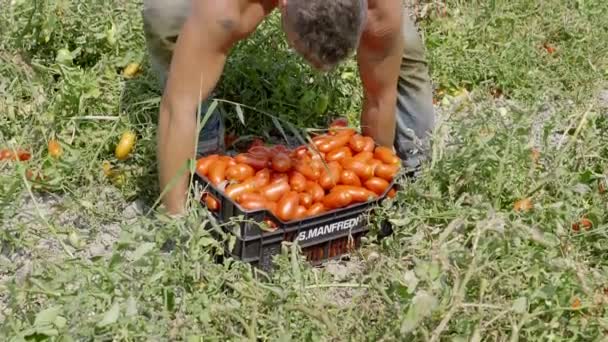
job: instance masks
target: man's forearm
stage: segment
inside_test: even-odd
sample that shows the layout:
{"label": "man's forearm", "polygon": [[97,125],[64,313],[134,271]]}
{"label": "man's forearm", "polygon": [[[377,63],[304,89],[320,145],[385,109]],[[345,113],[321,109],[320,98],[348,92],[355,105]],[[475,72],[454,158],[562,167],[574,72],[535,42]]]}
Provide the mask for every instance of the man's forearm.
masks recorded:
{"label": "man's forearm", "polygon": [[363,134],[370,136],[380,145],[388,147],[393,147],[395,137],[396,117],[396,101],[391,101],[392,96],[384,99],[365,99],[361,116],[361,126]]}
{"label": "man's forearm", "polygon": [[196,134],[196,118],[194,114],[190,115],[176,115],[176,109],[171,109],[169,105],[163,103],[161,107],[159,120],[158,141],[159,183],[161,191],[166,191],[162,199],[162,201],[168,211],[172,214],[180,213],[185,207],[186,192],[188,187],[188,175],[186,167],[188,161],[193,155],[193,150]]}

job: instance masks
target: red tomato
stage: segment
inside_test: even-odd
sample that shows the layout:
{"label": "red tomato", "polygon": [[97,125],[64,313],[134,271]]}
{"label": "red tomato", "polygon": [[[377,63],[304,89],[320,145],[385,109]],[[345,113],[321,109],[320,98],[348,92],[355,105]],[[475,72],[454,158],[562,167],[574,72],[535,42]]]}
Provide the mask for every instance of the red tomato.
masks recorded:
{"label": "red tomato", "polygon": [[318,215],[325,212],[326,210],[323,204],[324,203],[315,203],[310,207],[306,213],[306,217],[310,217]]}
{"label": "red tomato", "polygon": [[233,184],[227,186],[225,191],[225,195],[233,200],[236,200],[245,193],[252,192],[256,187],[255,178],[250,178],[241,183]]}
{"label": "red tomato", "polygon": [[372,177],[364,183],[365,187],[379,195],[383,194],[385,190],[389,187],[389,183],[385,180],[381,178],[377,177]]}
{"label": "red tomato", "polygon": [[278,226],[273,220],[269,218],[265,218],[263,221],[269,228],[276,229]]}
{"label": "red tomato", "polygon": [[376,159],[372,159],[367,163],[371,165],[374,173],[375,175],[376,170],[379,165],[383,164],[382,162]]}
{"label": "red tomato", "polygon": [[323,198],[323,204],[326,208],[331,209],[336,209],[345,207],[349,205],[353,200],[352,196],[349,191],[343,190],[337,190],[331,192]]}
{"label": "red tomato", "polygon": [[375,143],[373,139],[370,137],[366,137],[368,136],[364,137],[363,136],[364,146],[362,151],[374,152],[375,147]]}
{"label": "red tomato", "polygon": [[213,185],[217,186],[226,179],[225,173],[227,166],[227,162],[223,160],[219,159],[214,161],[211,165],[209,169],[208,177],[210,181]]}
{"label": "red tomato", "polygon": [[205,203],[207,207],[210,211],[215,212],[219,211],[220,207],[220,204],[218,200],[214,198],[211,194],[207,193],[204,193],[203,196]]}
{"label": "red tomato", "polygon": [[354,171],[350,170],[343,170],[341,174],[340,183],[344,185],[361,186],[361,182],[359,178]]}
{"label": "red tomato", "polygon": [[283,172],[281,173],[288,172],[292,167],[292,163],[291,159],[288,155],[287,153],[279,152],[272,157],[272,160],[271,165],[273,170],[277,172]]}
{"label": "red tomato", "polygon": [[276,145],[271,148],[271,152],[274,154],[276,153],[280,153],[289,154],[290,152],[290,151],[286,146],[279,144],[280,145]]}
{"label": "red tomato", "polygon": [[397,193],[395,188],[391,188],[387,194],[388,199],[389,198],[393,198],[396,197],[396,193]]}
{"label": "red tomato", "polygon": [[17,152],[17,156],[20,161],[26,161],[30,159],[31,157],[31,153],[27,151],[23,150],[18,150]]}
{"label": "red tomato", "polygon": [[265,186],[269,184],[270,183],[270,179],[271,173],[269,169],[265,168],[264,169],[257,171],[254,177],[253,177],[256,188],[260,188]]}
{"label": "red tomato", "polygon": [[234,160],[238,163],[241,163],[249,165],[255,169],[255,170],[259,170],[263,169],[267,167],[269,162],[269,157],[267,156],[253,155],[249,153],[244,153],[236,156]]}
{"label": "red tomato", "polygon": [[373,169],[371,165],[361,161],[357,160],[350,158],[352,159],[345,159],[342,164],[345,169],[349,170],[354,171],[357,176],[363,181],[370,179],[373,175]]}
{"label": "red tomato", "polygon": [[348,125],[348,120],[345,118],[341,117],[335,119],[330,123],[330,127],[347,127]]}
{"label": "red tomato", "polygon": [[297,207],[295,215],[296,216],[292,219],[301,219],[305,217],[306,217],[307,210],[308,209],[301,205]]}
{"label": "red tomato", "polygon": [[284,221],[289,221],[295,218],[298,209],[299,197],[298,193],[293,191],[289,191],[283,195],[277,204],[276,213],[278,218]]}
{"label": "red tomato", "polygon": [[307,181],[305,176],[300,173],[296,171],[292,171],[290,175],[289,180],[290,185],[292,190],[297,192],[301,192],[305,190],[306,188],[306,183]]}
{"label": "red tomato", "polygon": [[289,182],[289,178],[288,174],[284,173],[272,172],[270,178],[270,183],[274,183],[278,182],[283,181]]}
{"label": "red tomato", "polygon": [[11,158],[12,154],[12,152],[8,149],[4,149],[0,150],[0,160],[6,160]]}
{"label": "red tomato", "polygon": [[200,158],[197,162],[197,167],[196,169],[199,175],[203,176],[207,176],[211,165],[214,161],[219,159],[219,155],[215,154],[207,156]]}
{"label": "red tomato", "polygon": [[399,166],[398,165],[394,165],[384,164],[381,163],[375,168],[374,173],[375,176],[386,180],[390,182],[390,180],[391,182],[399,170]]}
{"label": "red tomato", "polygon": [[299,205],[300,205],[306,208],[310,208],[313,203],[313,198],[311,194],[309,193],[303,192],[299,194]]}
{"label": "red tomato", "polygon": [[366,202],[377,197],[376,193],[373,192],[365,188],[357,186],[338,185],[331,190],[331,192],[342,191],[348,192],[352,197],[352,202]]}
{"label": "red tomato", "polygon": [[264,158],[267,157],[271,156],[272,154],[269,148],[266,147],[261,145],[255,145],[257,146],[253,146],[248,149],[247,153],[256,157]]}
{"label": "red tomato", "polygon": [[330,133],[335,136],[340,135],[345,135],[352,136],[356,133],[354,129],[346,127],[330,127]]}
{"label": "red tomato", "polygon": [[292,154],[294,158],[299,159],[307,155],[308,151],[308,147],[306,145],[302,145],[295,149]]}
{"label": "red tomato", "polygon": [[237,164],[227,168],[226,173],[226,179],[240,182],[255,175],[255,170],[250,166],[246,164]]}
{"label": "red tomato", "polygon": [[253,140],[250,146],[250,147],[259,146],[263,146],[264,144],[263,140],[258,138],[257,138],[253,139]]}
{"label": "red tomato", "polygon": [[259,189],[259,193],[268,201],[275,202],[279,200],[282,196],[290,191],[290,187],[287,181],[283,180],[275,183],[271,183],[263,188]]}
{"label": "red tomato", "polygon": [[373,158],[373,153],[368,151],[364,151],[357,154],[352,158],[366,163],[372,160]]}
{"label": "red tomato", "polygon": [[264,197],[261,194],[253,192],[248,192],[241,194],[237,199],[238,203],[242,202],[261,201],[266,201]]}
{"label": "red tomato", "polygon": [[351,136],[352,135],[346,134],[340,134],[325,140],[327,141],[318,146],[319,151],[326,153],[339,148],[345,146],[349,143]]}
{"label": "red tomato", "polygon": [[343,147],[333,150],[327,154],[325,159],[329,162],[343,160],[341,159],[352,157],[352,153],[350,148],[347,146],[343,146]]}
{"label": "red tomato", "polygon": [[241,207],[245,209],[246,210],[257,210],[266,209],[267,205],[266,201],[264,200],[252,200],[250,201],[243,201],[239,203]]}
{"label": "red tomato", "polygon": [[365,146],[365,142],[364,138],[360,135],[358,134],[354,134],[349,141],[349,146],[352,150],[353,152],[358,153],[362,152]]}
{"label": "red tomato", "polygon": [[296,164],[294,169],[303,175],[308,179],[311,180],[317,180],[320,176],[320,171],[318,170],[313,169],[310,163],[304,160],[299,160]]}
{"label": "red tomato", "polygon": [[236,162],[231,156],[220,156],[220,158],[218,159],[225,161],[227,163],[227,167],[233,166],[238,164]]}
{"label": "red tomato", "polygon": [[375,150],[374,154],[374,158],[379,160],[383,162],[384,163],[391,165],[398,165],[400,162],[400,160],[393,151],[393,150],[387,147],[383,146],[378,146]]}
{"label": "red tomato", "polygon": [[313,203],[322,201],[323,197],[325,196],[325,192],[323,188],[317,183],[312,181],[307,181],[306,189],[305,192],[309,193],[312,195],[313,199]]}
{"label": "red tomato", "polygon": [[340,164],[336,161],[328,163],[327,168],[329,169],[323,168],[321,172],[321,177],[319,180],[319,184],[323,189],[328,190],[337,185],[340,179],[342,168]]}
{"label": "red tomato", "polygon": [[327,135],[320,135],[312,139],[313,143],[317,149],[318,147],[326,143],[331,137]]}

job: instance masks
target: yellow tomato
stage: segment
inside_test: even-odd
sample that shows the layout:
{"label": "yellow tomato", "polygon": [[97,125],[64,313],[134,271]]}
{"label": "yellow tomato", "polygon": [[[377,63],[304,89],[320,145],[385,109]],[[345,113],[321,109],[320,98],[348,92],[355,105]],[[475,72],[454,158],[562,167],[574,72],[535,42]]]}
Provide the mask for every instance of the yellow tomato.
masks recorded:
{"label": "yellow tomato", "polygon": [[134,133],[130,131],[126,131],[128,132],[124,132],[115,150],[115,155],[118,160],[125,160],[134,147],[136,137]]}
{"label": "yellow tomato", "polygon": [[131,63],[127,65],[123,71],[123,75],[127,78],[131,78],[135,76],[139,71],[140,69],[140,65],[137,63]]}
{"label": "yellow tomato", "polygon": [[61,146],[59,142],[55,139],[51,139],[48,143],[48,152],[51,157],[56,158],[60,157],[61,156],[63,151]]}

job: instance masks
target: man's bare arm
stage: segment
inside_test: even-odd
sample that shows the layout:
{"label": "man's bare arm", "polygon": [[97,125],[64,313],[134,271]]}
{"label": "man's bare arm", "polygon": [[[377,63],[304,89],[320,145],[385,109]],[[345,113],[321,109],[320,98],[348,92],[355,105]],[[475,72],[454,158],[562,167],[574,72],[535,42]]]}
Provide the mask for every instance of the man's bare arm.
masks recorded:
{"label": "man's bare arm", "polygon": [[162,199],[164,205],[171,214],[181,213],[184,209],[188,186],[188,171],[185,167],[188,160],[194,157],[197,135],[196,111],[201,101],[206,99],[220,78],[229,51],[238,38],[240,12],[237,1],[193,1],[191,16],[186,20],[178,39],[172,61],[166,87],[160,105],[157,154],[159,163],[159,176],[161,191],[167,191]]}
{"label": "man's bare arm", "polygon": [[364,90],[364,101],[361,116],[361,124],[363,133],[372,137],[382,146],[393,147],[395,135],[396,119],[397,87],[402,55],[404,47],[404,40],[402,34],[402,24],[403,6],[400,0],[383,0],[379,8],[370,13],[371,24],[364,34],[357,55],[357,59]]}

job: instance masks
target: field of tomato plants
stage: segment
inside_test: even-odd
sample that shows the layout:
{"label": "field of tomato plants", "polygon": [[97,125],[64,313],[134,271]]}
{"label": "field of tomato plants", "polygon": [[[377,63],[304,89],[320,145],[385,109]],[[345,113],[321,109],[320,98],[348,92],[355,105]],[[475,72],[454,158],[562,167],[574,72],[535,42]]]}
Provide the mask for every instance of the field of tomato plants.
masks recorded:
{"label": "field of tomato plants", "polygon": [[[0,0],[0,325],[0,336],[6,341],[223,341],[227,340],[300,341],[599,341],[608,339],[608,167],[608,2],[601,0],[407,2],[423,35],[435,90],[438,120],[433,141],[432,160],[415,180],[399,180],[401,188],[375,211],[370,232],[350,258],[315,268],[305,262],[296,244],[284,244],[272,273],[260,272],[237,260],[216,258],[235,238],[222,233],[222,224],[208,215],[214,203],[205,197],[206,207],[192,199],[192,210],[180,217],[168,217],[159,206],[155,139],[160,90],[147,61],[140,14],[141,1]],[[217,91],[217,104],[228,115],[228,140],[235,143],[315,132],[339,117],[347,117],[349,126],[357,129],[361,100],[361,86],[353,59],[328,75],[317,74],[288,49],[275,14],[253,36],[233,49]],[[391,155],[368,151],[384,165],[379,169],[354,164],[353,158],[365,150],[364,144],[350,138],[346,149],[327,156],[341,179],[318,173],[321,191],[340,193],[323,207],[381,194],[393,174]],[[249,194],[249,207],[268,207],[278,190],[311,185],[308,180],[279,174],[291,161],[307,157],[296,150],[273,154],[280,189],[268,188],[262,193]],[[287,220],[311,214],[290,192],[279,214]],[[235,180],[259,171],[249,164],[221,175]],[[380,222],[388,219],[394,230],[391,236],[378,240]],[[356,185],[356,177],[372,181],[365,192],[346,187]],[[226,173],[235,160],[223,158]],[[209,179],[220,179],[216,169]]]}

